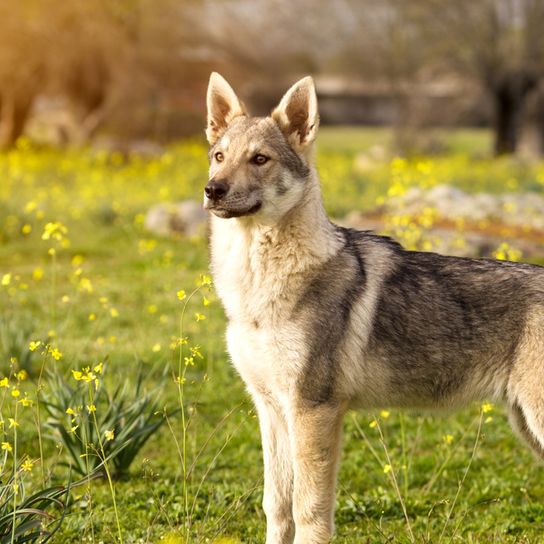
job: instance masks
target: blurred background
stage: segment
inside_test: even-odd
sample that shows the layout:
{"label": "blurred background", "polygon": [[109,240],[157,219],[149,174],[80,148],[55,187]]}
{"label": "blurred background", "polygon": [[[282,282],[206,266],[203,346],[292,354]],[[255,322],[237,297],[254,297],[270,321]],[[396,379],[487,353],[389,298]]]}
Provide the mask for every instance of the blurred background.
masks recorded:
{"label": "blurred background", "polygon": [[425,127],[488,127],[493,132],[492,149],[497,154],[520,152],[536,157],[544,150],[544,3],[540,0],[459,0],[451,3],[440,0],[338,0],[334,2],[271,0],[73,0],[64,3],[57,0],[0,1],[0,146],[11,147],[21,135],[54,145],[79,144],[101,139],[116,147],[141,140],[164,142],[203,132],[205,86],[211,69],[226,75],[254,113],[267,114],[289,84],[307,73],[315,76],[323,124],[394,126],[394,141],[397,151],[433,151],[439,143],[423,136]]}

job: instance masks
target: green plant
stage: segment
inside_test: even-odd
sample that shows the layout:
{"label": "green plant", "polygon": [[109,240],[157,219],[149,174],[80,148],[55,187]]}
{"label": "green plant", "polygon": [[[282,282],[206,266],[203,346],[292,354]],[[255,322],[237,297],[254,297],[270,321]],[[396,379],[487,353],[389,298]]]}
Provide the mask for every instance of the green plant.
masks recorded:
{"label": "green plant", "polygon": [[[74,370],[75,385],[57,373],[50,375],[44,405],[48,413],[46,426],[53,431],[55,440],[60,440],[70,459],[69,464],[77,474],[86,475],[100,468],[105,461],[112,462],[116,477],[126,473],[137,454],[152,435],[158,430],[165,420],[161,407],[160,386],[145,392],[143,385],[145,381],[141,369],[138,373],[135,385],[130,388],[125,381],[110,391],[104,381],[98,379],[100,364],[92,370],[88,368],[80,372]],[[81,381],[91,383],[94,392],[90,401],[88,389],[79,385]]]}
{"label": "green plant", "polygon": [[15,473],[10,470],[9,475],[4,471],[0,474],[3,484],[0,488],[0,544],[38,542],[45,543],[53,536],[63,522],[67,507],[71,488],[70,482],[67,486],[57,485],[42,489],[26,497],[25,487],[22,483],[22,479],[25,472],[28,460],[23,459],[18,465]]}

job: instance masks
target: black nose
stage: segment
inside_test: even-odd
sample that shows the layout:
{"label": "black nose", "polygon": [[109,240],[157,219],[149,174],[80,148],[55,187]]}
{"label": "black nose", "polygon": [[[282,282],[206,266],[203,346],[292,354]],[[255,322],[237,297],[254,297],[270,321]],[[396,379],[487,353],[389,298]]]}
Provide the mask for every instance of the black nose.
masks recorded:
{"label": "black nose", "polygon": [[230,187],[223,181],[219,181],[211,180],[206,186],[204,190],[206,197],[211,200],[218,201],[222,199],[227,193]]}

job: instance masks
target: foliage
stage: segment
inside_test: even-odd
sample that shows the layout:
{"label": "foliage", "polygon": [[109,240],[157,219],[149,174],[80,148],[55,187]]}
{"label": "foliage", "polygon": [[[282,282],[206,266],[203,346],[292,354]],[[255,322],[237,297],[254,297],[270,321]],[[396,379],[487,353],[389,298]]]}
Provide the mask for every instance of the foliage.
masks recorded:
{"label": "foliage", "polygon": [[6,473],[4,464],[4,471],[0,476],[3,482],[0,488],[0,544],[12,543],[37,542],[45,543],[51,539],[62,523],[70,494],[70,482],[67,486],[59,485],[41,489],[29,496],[25,496],[25,487],[20,483],[25,473],[28,460],[23,459],[18,465],[15,472]]}
{"label": "foliage", "polygon": [[[144,385],[146,380],[140,368],[135,378],[135,384],[123,380],[112,390],[101,380],[89,399],[89,388],[95,388],[96,377],[85,388],[85,382],[74,385],[56,372],[49,377],[47,393],[44,397],[44,406],[49,416],[44,425],[54,432],[52,438],[61,443],[69,458],[68,466],[83,477],[101,468],[105,460],[112,463],[117,477],[127,473],[136,456],[151,437],[171,414],[161,414],[161,387],[155,387],[146,392]],[[92,416],[93,412],[97,414],[97,426]],[[103,452],[98,446],[103,441]],[[95,377],[102,373],[95,370]]]}

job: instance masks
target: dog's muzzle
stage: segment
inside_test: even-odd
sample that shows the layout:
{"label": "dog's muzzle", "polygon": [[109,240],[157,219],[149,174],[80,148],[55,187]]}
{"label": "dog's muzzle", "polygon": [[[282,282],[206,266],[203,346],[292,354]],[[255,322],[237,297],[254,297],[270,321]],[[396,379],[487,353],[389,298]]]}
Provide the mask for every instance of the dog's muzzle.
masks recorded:
{"label": "dog's muzzle", "polygon": [[210,201],[214,203],[219,201],[225,197],[229,191],[229,187],[227,183],[223,181],[219,181],[211,180],[206,186],[204,190],[206,196]]}

